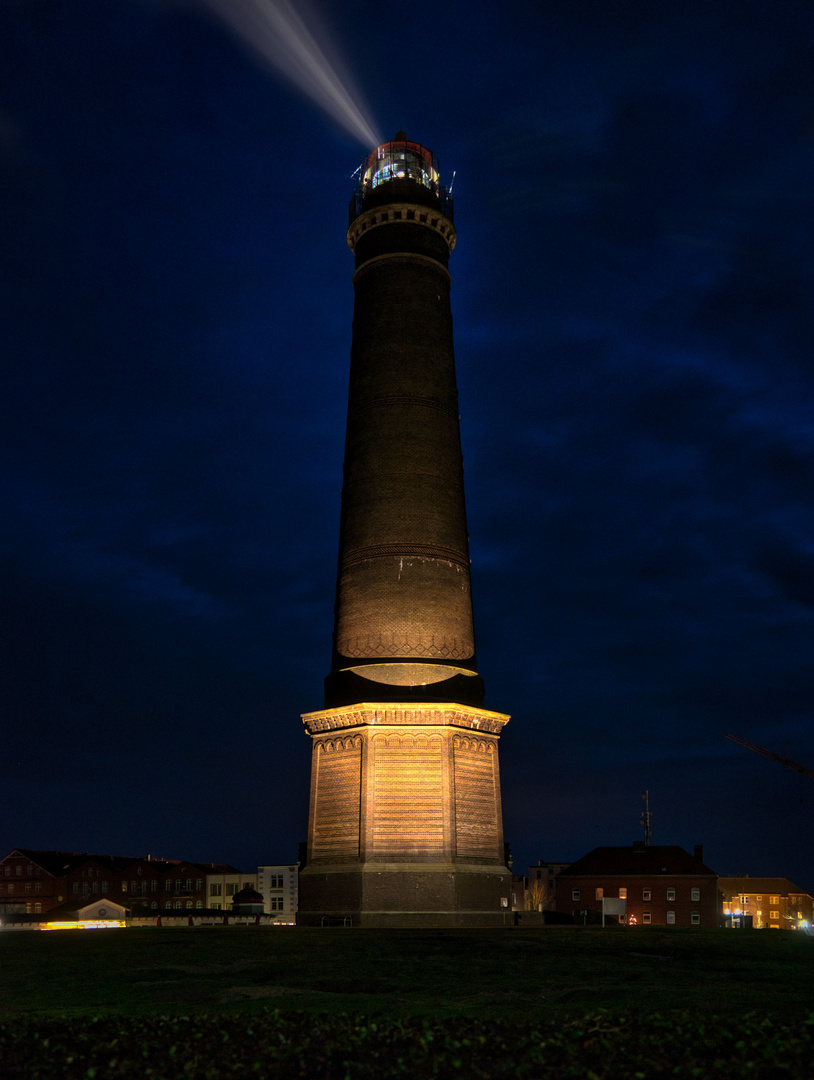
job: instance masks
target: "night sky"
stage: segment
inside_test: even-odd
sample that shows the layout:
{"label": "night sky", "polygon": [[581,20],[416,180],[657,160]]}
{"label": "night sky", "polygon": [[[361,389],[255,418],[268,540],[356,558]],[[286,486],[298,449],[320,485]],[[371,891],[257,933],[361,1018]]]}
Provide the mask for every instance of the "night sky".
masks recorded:
{"label": "night sky", "polygon": [[[320,16],[382,138],[400,129],[434,150],[455,197],[458,243],[451,264],[478,653],[489,708],[513,714],[500,743],[505,826],[517,873],[538,860],[574,860],[592,848],[641,840],[642,791],[650,790],[654,843],[705,846],[705,861],[720,874],[780,875],[813,890],[814,781],[725,740],[730,731],[814,769],[814,11],[811,0],[416,2],[326,0]],[[3,675],[0,846],[108,852],[256,864],[293,861],[306,832],[310,747],[299,714],[320,708],[330,654],[352,305],[352,258],[345,241],[352,173],[369,147],[262,64],[203,3],[150,0],[0,0],[0,244]]]}

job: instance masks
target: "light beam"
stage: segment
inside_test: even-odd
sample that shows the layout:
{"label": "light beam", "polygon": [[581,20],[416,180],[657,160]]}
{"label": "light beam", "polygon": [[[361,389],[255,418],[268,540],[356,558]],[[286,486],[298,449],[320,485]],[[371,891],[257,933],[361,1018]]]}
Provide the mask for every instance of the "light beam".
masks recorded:
{"label": "light beam", "polygon": [[360,97],[335,55],[329,59],[301,13],[305,13],[313,28],[317,26],[316,14],[299,0],[297,11],[289,0],[200,0],[201,4],[212,11],[266,62],[283,75],[367,148],[383,141],[363,107],[358,102]]}

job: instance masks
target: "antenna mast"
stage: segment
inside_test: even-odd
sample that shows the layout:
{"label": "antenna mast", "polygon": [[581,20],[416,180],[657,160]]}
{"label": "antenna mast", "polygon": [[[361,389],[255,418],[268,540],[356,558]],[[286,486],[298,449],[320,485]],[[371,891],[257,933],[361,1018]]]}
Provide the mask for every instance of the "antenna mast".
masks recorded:
{"label": "antenna mast", "polygon": [[651,844],[651,813],[649,803],[649,791],[646,790],[641,796],[645,803],[645,807],[640,818],[640,824],[645,828],[645,844],[648,848]]}

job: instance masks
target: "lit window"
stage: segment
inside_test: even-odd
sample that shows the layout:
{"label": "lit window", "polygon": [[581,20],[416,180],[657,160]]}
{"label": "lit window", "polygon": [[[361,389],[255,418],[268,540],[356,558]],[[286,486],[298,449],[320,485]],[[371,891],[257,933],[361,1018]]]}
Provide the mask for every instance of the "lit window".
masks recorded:
{"label": "lit window", "polygon": [[604,895],[603,888],[597,888],[595,891],[595,898],[598,902],[598,900],[602,900]]}
{"label": "lit window", "polygon": [[643,912],[642,916],[642,920],[643,924],[651,924],[651,912]]}
{"label": "lit window", "polygon": [[642,897],[643,901],[651,901],[651,890],[646,888],[642,890]]}
{"label": "lit window", "polygon": [[28,913],[32,913],[32,904],[29,902],[25,904],[25,912]]}
{"label": "lit window", "polygon": [[125,894],[128,890],[127,881],[123,880],[121,884],[121,891]]}
{"label": "lit window", "polygon": [[667,888],[667,901],[675,901],[676,892],[674,888]]}
{"label": "lit window", "polygon": [[770,919],[779,920],[780,916],[779,910],[770,910]]}
{"label": "lit window", "polygon": [[222,896],[222,888],[221,884],[217,883],[210,884],[210,896]]}
{"label": "lit window", "polygon": [[192,909],[193,907],[193,903],[191,900],[186,902],[186,908],[188,909]]}
{"label": "lit window", "polygon": [[695,887],[691,889],[691,899],[694,903],[700,901],[700,887]]}
{"label": "lit window", "polygon": [[203,909],[203,901],[197,901],[196,904],[196,909]]}
{"label": "lit window", "polygon": [[619,899],[627,899],[627,887],[620,887],[619,892]]}
{"label": "lit window", "polygon": [[666,914],[666,921],[667,925],[675,925],[675,910],[668,910]]}
{"label": "lit window", "polygon": [[579,901],[581,898],[581,893],[579,888],[573,888],[572,891],[572,901]]}
{"label": "lit window", "polygon": [[692,911],[691,914],[691,925],[700,925],[701,920],[699,911]]}
{"label": "lit window", "polygon": [[41,902],[35,902],[34,905],[34,913],[41,913],[42,909],[42,907]]}

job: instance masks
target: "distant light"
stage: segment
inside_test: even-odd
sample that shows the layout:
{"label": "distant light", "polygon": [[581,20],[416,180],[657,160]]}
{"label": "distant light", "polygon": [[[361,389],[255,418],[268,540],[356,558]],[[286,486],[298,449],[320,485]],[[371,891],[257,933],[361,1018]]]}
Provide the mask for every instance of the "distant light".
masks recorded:
{"label": "distant light", "polygon": [[125,920],[80,920],[76,921],[48,922],[40,926],[41,930],[96,929],[122,928],[126,926]]}

